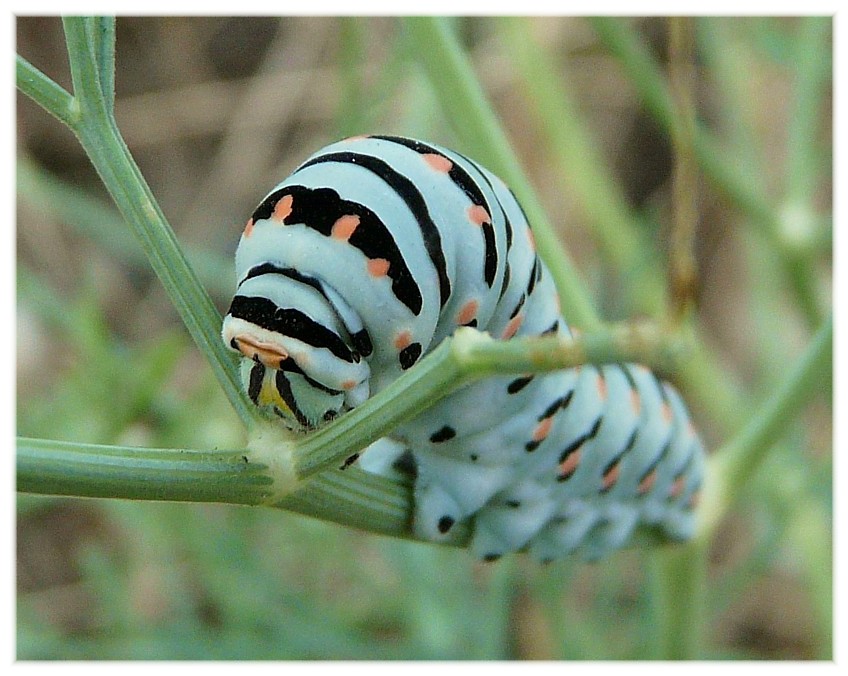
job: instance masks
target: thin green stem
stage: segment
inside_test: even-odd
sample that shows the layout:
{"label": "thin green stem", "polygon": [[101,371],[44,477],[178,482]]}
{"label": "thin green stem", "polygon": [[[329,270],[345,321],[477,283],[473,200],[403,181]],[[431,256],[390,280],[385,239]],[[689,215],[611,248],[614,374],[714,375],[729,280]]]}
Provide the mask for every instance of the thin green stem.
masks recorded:
{"label": "thin green stem", "polygon": [[562,247],[512,148],[507,136],[487,98],[469,60],[452,31],[446,19],[435,17],[417,17],[405,19],[405,28],[421,64],[435,89],[439,92],[439,100],[445,108],[446,117],[453,122],[458,135],[467,146],[474,149],[475,157],[501,177],[516,193],[532,226],[540,254],[550,268],[564,306],[569,308],[569,321],[587,330],[598,327],[599,320],[591,302],[591,298],[574,264]]}
{"label": "thin green stem", "polygon": [[250,426],[257,418],[256,407],[249,402],[244,394],[235,360],[220,338],[221,316],[196,276],[158,204],[129,152],[111,118],[99,122],[89,121],[81,129],[80,140],[121,213],[132,228],[151,265],[200,350],[207,358],[216,377],[234,409],[245,424]]}
{"label": "thin green stem", "polygon": [[826,100],[826,90],[829,85],[832,71],[830,34],[833,19],[827,17],[804,17],[799,19],[799,34],[793,43],[795,48],[790,62],[794,67],[793,90],[790,113],[787,119],[787,181],[785,192],[788,203],[809,209],[823,165],[819,143],[822,121],[831,117],[822,115],[822,105]]}
{"label": "thin green stem", "polygon": [[674,151],[673,188],[673,219],[670,239],[669,266],[669,277],[671,289],[671,321],[679,327],[693,312],[696,280],[696,266],[694,252],[694,239],[698,215],[697,202],[697,166],[693,151],[696,114],[694,100],[694,26],[692,18],[678,16],[669,18],[670,43],[669,48],[670,73],[669,77],[678,123],[672,129],[672,139]]}
{"label": "thin green stem", "polygon": [[[207,502],[248,505],[268,505],[274,482],[266,466],[242,451],[209,451],[109,446],[37,439],[19,438],[17,442],[17,490],[24,493],[81,497],[141,500]],[[296,493],[273,502],[273,506],[348,526],[399,537],[412,537],[411,528],[412,487],[408,484],[366,474],[354,467],[344,473],[336,471],[328,472],[307,483]],[[466,527],[458,529],[450,543],[461,544],[468,535]]]}
{"label": "thin green stem", "polygon": [[[295,494],[278,499],[272,506],[369,532],[409,539],[415,539],[412,528],[413,490],[411,483],[369,474],[355,467],[343,471],[336,469],[327,471],[306,482]],[[463,545],[468,540],[469,530],[466,524],[457,524],[457,530],[446,544]]]}
{"label": "thin green stem", "polygon": [[248,461],[242,451],[207,452],[184,450],[107,446],[35,439],[19,438],[17,445],[17,491],[46,495],[60,495],[168,501],[216,502],[254,505],[262,502],[272,481],[265,473],[265,467]]}
{"label": "thin green stem", "polygon": [[79,104],[84,118],[89,113],[88,108],[94,108],[102,111],[111,110],[109,103],[103,96],[93,40],[94,36],[94,17],[63,17],[62,21],[67,45],[74,95]]}
{"label": "thin green stem", "polygon": [[[729,197],[760,231],[780,255],[783,273],[791,286],[806,320],[811,327],[817,327],[823,320],[812,267],[806,256],[789,245],[783,234],[783,224],[780,217],[760,190],[747,168],[736,161],[735,155],[723,149],[717,139],[702,125],[698,125],[695,132],[694,148],[701,168],[717,189]],[[642,99],[645,106],[662,126],[672,134],[680,121],[674,113],[674,103],[661,72],[645,45],[624,20],[608,17],[598,17],[590,20],[602,42],[618,60]]]}
{"label": "thin green stem", "polygon": [[16,59],[16,77],[18,89],[63,123],[73,130],[78,123],[80,115],[78,107],[72,95],[22,57],[17,54]]}
{"label": "thin green stem", "polygon": [[653,658],[665,660],[691,660],[701,658],[705,635],[706,583],[707,556],[709,541],[701,538],[680,546],[661,549],[655,553],[651,570],[651,581],[655,596],[653,600],[660,612],[656,618],[657,626],[652,635],[656,642]]}
{"label": "thin green stem", "polygon": [[[497,341],[473,329],[462,329],[444,341],[430,354],[384,390],[341,418],[295,443],[292,449],[292,480],[299,481],[332,467],[337,467],[347,458],[469,382],[496,375],[539,373],[591,363],[595,364],[629,362],[637,362],[662,370],[673,370],[673,365],[681,360],[685,350],[680,341],[650,324],[611,325],[602,331],[582,334],[572,339],[552,337],[517,338],[507,341]],[[264,449],[261,441],[250,446],[263,457],[279,454],[279,441],[270,436],[271,449]],[[281,478],[280,484],[284,485],[287,479]]]}
{"label": "thin green stem", "polygon": [[186,259],[172,230],[124,142],[115,123],[110,99],[105,97],[102,86],[112,87],[113,74],[100,75],[97,66],[112,67],[112,32],[108,20],[96,21],[90,18],[67,17],[62,20],[65,28],[75,93],[82,114],[73,129],[121,213],[133,230],[150,263],[199,348],[207,357],[226,395],[242,420],[250,426],[256,419],[256,410],[243,393],[235,360],[220,340],[220,315]]}
{"label": "thin green stem", "polygon": [[[591,136],[567,83],[563,81],[559,66],[555,69],[550,57],[534,39],[528,19],[507,18],[500,21],[502,39],[519,76],[518,80],[527,91],[528,113],[538,116],[552,155],[557,158],[561,183],[569,187],[587,220],[587,224],[612,266],[628,279],[625,292],[628,297],[627,304],[637,312],[657,317],[665,307],[663,278],[655,273],[658,263],[656,256],[642,236],[636,215],[631,210],[598,149],[598,143]],[[571,306],[564,304],[567,309],[567,317],[571,319]]]}
{"label": "thin green stem", "polygon": [[91,27],[91,35],[100,83],[103,97],[108,108],[112,109],[114,105],[115,91],[114,93],[115,17],[94,17]]}
{"label": "thin green stem", "polygon": [[713,478],[713,499],[704,500],[704,528],[708,533],[715,527],[730,505],[741,493],[772,447],[811,399],[831,389],[833,327],[832,316],[820,328],[799,360],[793,365],[785,378],[756,411],[739,433],[710,458],[710,473]]}

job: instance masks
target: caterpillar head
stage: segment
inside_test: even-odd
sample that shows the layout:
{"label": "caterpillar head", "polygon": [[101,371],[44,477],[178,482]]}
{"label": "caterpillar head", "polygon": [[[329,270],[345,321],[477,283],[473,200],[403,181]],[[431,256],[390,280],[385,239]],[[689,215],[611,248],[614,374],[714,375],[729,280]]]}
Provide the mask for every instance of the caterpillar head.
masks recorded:
{"label": "caterpillar head", "polygon": [[242,357],[241,372],[244,387],[252,403],[279,416],[288,429],[301,432],[317,428],[365,400],[369,393],[369,366],[351,345],[351,338],[334,308],[316,288],[284,274],[281,269],[250,274],[241,282],[223,323],[222,336],[226,345]]}

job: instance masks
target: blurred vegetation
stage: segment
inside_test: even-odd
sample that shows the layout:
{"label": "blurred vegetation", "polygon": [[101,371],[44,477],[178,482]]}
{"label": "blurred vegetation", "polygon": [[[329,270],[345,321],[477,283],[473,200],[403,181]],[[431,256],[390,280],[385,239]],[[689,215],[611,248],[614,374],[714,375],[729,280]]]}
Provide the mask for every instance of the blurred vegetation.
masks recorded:
{"label": "blurred vegetation", "polygon": [[[369,535],[284,512],[245,507],[19,497],[17,519],[17,654],[19,659],[641,659],[657,626],[657,572],[651,551],[626,551],[594,566],[566,560],[542,568],[517,555],[493,565],[473,562],[466,552]],[[415,61],[416,44],[392,18],[127,18],[117,20],[116,116],[125,138],[203,283],[223,311],[233,290],[231,259],[243,222],[263,193],[315,148],[345,135],[378,131],[430,138],[487,162],[450,127],[444,90],[433,88]],[[831,303],[832,36],[830,19],[754,18],[697,20],[700,193],[696,253],[699,272],[697,329],[711,356],[712,397],[692,402],[693,413],[710,447],[725,441],[794,362]],[[17,332],[17,426],[19,435],[77,441],[178,448],[237,448],[244,440],[240,424],[71,133],[22,95],[18,95]],[[654,77],[665,68],[667,25],[662,19],[576,19],[552,17],[523,22],[482,18],[456,20],[455,27],[541,202],[592,292],[600,316],[615,320],[664,311],[662,262],[670,215],[673,116]],[[748,485],[711,544],[703,622],[708,628],[707,658],[829,659],[831,655],[832,408],[829,382]],[[57,18],[18,17],[18,52],[65,87],[71,89],[61,23]]]}

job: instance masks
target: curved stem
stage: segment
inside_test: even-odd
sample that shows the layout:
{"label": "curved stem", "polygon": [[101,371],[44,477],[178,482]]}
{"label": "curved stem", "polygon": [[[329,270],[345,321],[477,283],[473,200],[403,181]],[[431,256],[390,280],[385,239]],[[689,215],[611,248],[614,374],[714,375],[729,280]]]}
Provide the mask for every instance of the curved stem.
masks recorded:
{"label": "curved stem", "polygon": [[437,17],[417,17],[404,20],[407,32],[415,47],[415,52],[434,87],[439,93],[439,100],[446,109],[447,118],[456,122],[456,131],[469,147],[474,148],[476,157],[499,176],[515,191],[531,225],[540,254],[547,264],[553,276],[564,307],[568,308],[569,321],[587,330],[597,328],[600,322],[588,292],[573,262],[563,248],[521,166],[501,125],[485,94],[469,60],[450,28],[446,19]]}
{"label": "curved stem", "polygon": [[[557,158],[558,179],[572,194],[592,235],[613,267],[628,280],[623,291],[627,299],[625,303],[637,313],[659,316],[664,308],[665,290],[662,277],[656,274],[658,260],[642,233],[642,227],[600,153],[599,146],[581,117],[577,103],[562,75],[560,64],[554,65],[552,56],[534,40],[528,19],[511,17],[501,20],[501,38],[510,55],[518,76],[517,80],[527,92],[528,114],[537,117],[546,136],[547,152]],[[567,319],[571,320],[571,306],[563,301]],[[562,248],[557,237],[555,245]]]}
{"label": "curved stem", "polygon": [[[673,364],[679,362],[685,350],[681,342],[653,325],[622,324],[608,326],[604,330],[580,335],[570,339],[547,337],[514,338],[508,341],[498,341],[475,329],[463,328],[445,340],[412,369],[362,405],[309,436],[299,439],[290,446],[291,462],[280,461],[281,441],[270,434],[266,441],[251,439],[251,449],[271,467],[281,486],[300,481],[326,469],[339,466],[344,460],[469,382],[496,375],[539,373],[591,363],[639,362],[659,370],[671,370]],[[260,435],[266,431],[256,427]]]}

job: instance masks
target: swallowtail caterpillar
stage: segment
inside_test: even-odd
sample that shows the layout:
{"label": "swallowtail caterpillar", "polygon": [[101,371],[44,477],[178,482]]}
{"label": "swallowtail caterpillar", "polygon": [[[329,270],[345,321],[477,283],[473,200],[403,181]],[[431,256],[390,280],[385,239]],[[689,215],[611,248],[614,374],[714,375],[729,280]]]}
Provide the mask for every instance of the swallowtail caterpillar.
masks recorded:
{"label": "swallowtail caterpillar", "polygon": [[[348,411],[380,391],[461,326],[472,326],[504,341],[516,336],[570,335],[548,270],[535,252],[532,233],[519,203],[501,180],[470,159],[439,146],[402,137],[372,136],[346,139],[317,151],[263,199],[247,223],[236,253],[237,290],[223,324],[223,341],[241,356],[245,391],[256,405],[270,409],[291,430],[309,431]],[[472,552],[485,560],[523,549],[544,562],[572,554],[595,560],[625,545],[637,525],[653,525],[673,539],[686,539],[694,530],[694,510],[704,474],[704,450],[678,392],[641,365],[621,364],[583,367],[524,377],[495,377],[466,386],[391,434],[415,466],[415,527],[421,536],[439,541],[460,521],[473,519]]]}

